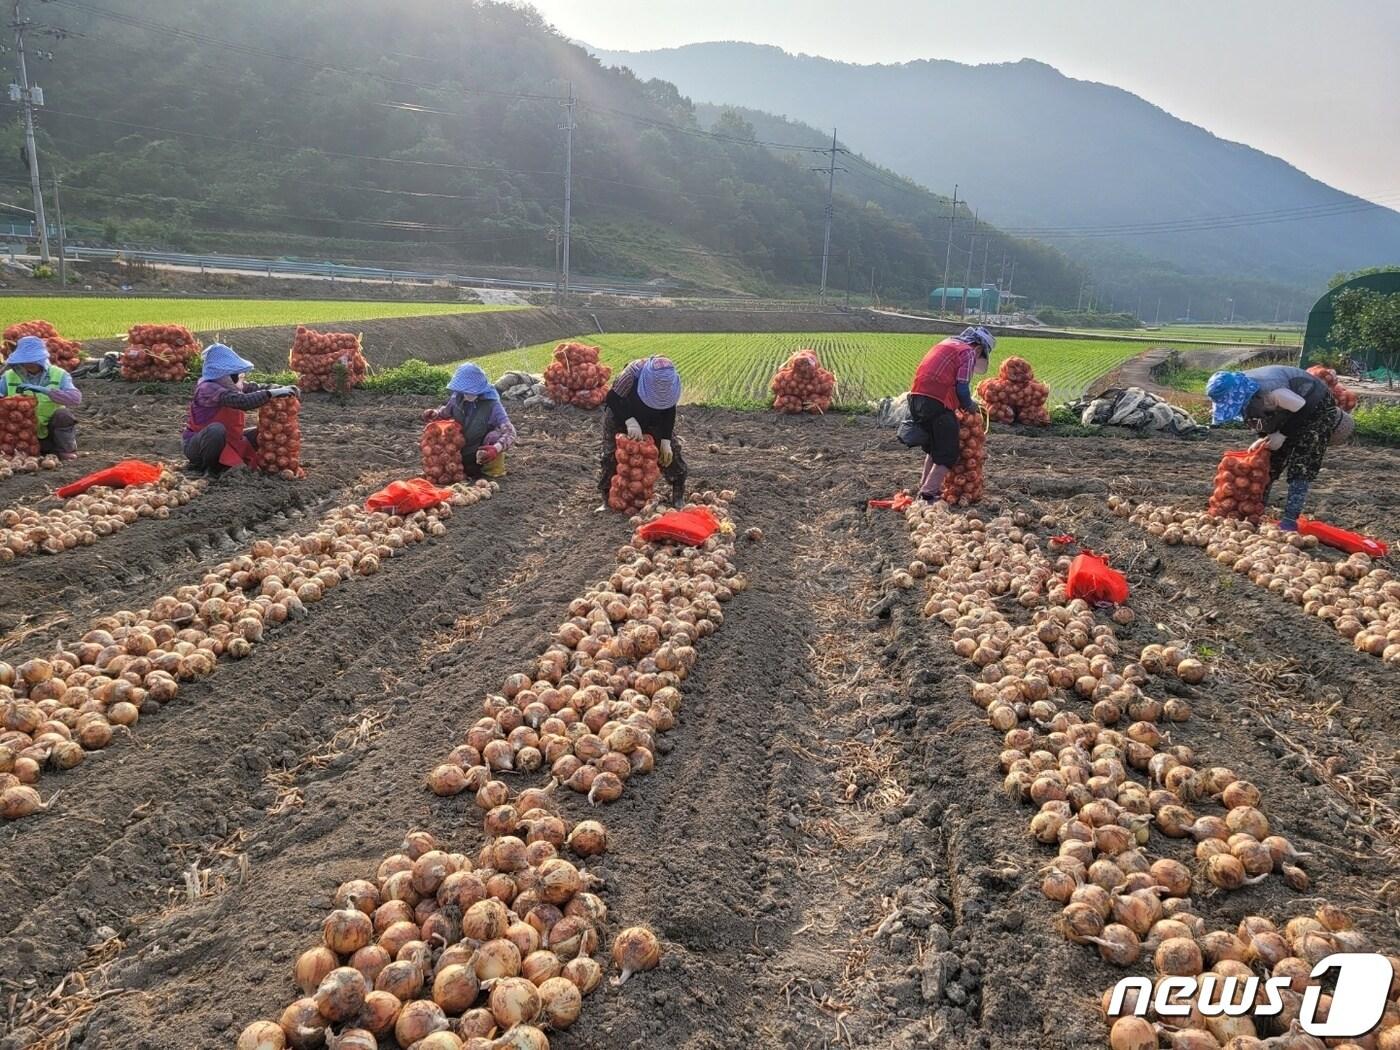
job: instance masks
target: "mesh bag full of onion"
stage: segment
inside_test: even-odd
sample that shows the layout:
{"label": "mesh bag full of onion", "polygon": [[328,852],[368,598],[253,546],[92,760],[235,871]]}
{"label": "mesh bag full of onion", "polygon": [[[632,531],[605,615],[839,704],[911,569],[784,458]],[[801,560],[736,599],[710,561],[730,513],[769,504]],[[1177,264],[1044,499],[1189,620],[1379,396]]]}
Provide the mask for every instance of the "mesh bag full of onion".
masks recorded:
{"label": "mesh bag full of onion", "polygon": [[180,325],[137,325],[129,329],[126,349],[121,356],[120,369],[123,380],[138,382],[164,381],[170,382],[187,379],[191,362],[198,358],[202,348],[191,332]]}
{"label": "mesh bag full of onion", "polygon": [[81,343],[64,339],[50,322],[43,320],[34,320],[11,325],[3,331],[3,351],[0,355],[0,359],[6,358],[12,353],[20,338],[31,335],[39,337],[45,341],[51,364],[70,372],[81,363]]}
{"label": "mesh bag full of onion", "polygon": [[289,479],[306,477],[301,465],[301,435],[299,423],[300,401],[293,396],[272,399],[259,410],[257,433],[260,470]]}
{"label": "mesh bag full of onion", "polygon": [[775,410],[783,414],[823,413],[831,407],[835,385],[835,378],[832,372],[822,367],[815,351],[804,349],[794,353],[775,375],[770,385]]}
{"label": "mesh bag full of onion", "polygon": [[545,393],[549,400],[557,404],[573,406],[591,410],[599,407],[606,397],[612,373],[612,367],[599,363],[599,348],[578,342],[562,342],[554,349],[552,362],[544,370]]}
{"label": "mesh bag full of onion", "polygon": [[1270,451],[1266,444],[1259,447],[1241,451],[1227,451],[1222,457],[1215,476],[1213,490],[1208,506],[1208,513],[1214,516],[1259,521],[1265,510],[1264,496],[1269,484]]}
{"label": "mesh bag full of onion", "polygon": [[984,474],[986,434],[985,421],[980,412],[966,412],[959,409],[957,413],[960,433],[960,457],[944,480],[941,492],[942,499],[949,504],[965,506],[978,502],[984,492]]}
{"label": "mesh bag full of onion", "polygon": [[1025,359],[1013,356],[1003,360],[996,377],[983,380],[977,387],[977,396],[986,407],[991,421],[1006,424],[1018,422],[1034,426],[1050,426],[1050,418],[1047,406],[1049,387],[1035,380],[1032,366]]}
{"label": "mesh bag full of onion", "polygon": [[289,365],[298,377],[298,385],[305,391],[346,391],[363,385],[367,370],[360,336],[348,333],[322,333],[303,326],[298,326],[289,356]]}
{"label": "mesh bag full of onion", "polygon": [[461,457],[465,442],[461,427],[454,419],[432,421],[426,425],[420,439],[423,476],[437,485],[449,485],[465,480],[465,472]]}
{"label": "mesh bag full of onion", "polygon": [[37,434],[36,398],[22,396],[0,397],[0,453],[9,456],[21,455],[36,458],[40,452]]}
{"label": "mesh bag full of onion", "polygon": [[1341,384],[1335,370],[1324,366],[1311,366],[1307,371],[1312,375],[1322,380],[1327,384],[1340,408],[1345,412],[1351,413],[1357,407],[1359,400],[1358,396]]}
{"label": "mesh bag full of onion", "polygon": [[615,440],[616,446],[617,468],[610,484],[608,503],[612,509],[629,514],[634,514],[645,506],[652,498],[656,481],[660,473],[656,443],[651,436],[644,434],[640,440],[633,440],[620,433]]}

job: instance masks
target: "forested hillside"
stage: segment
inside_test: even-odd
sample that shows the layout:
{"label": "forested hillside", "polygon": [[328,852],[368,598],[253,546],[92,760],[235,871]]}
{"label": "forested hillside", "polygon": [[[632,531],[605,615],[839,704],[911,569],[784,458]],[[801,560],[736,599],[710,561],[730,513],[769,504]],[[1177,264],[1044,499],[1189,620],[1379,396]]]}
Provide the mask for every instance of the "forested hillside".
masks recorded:
{"label": "forested hillside", "polygon": [[[62,174],[65,219],[85,241],[405,262],[511,264],[553,269],[562,209],[567,94],[575,95],[573,268],[578,273],[676,279],[698,287],[811,294],[820,276],[826,185],[816,169],[827,157],[808,148],[768,148],[743,120],[724,118],[712,133],[702,130],[692,106],[669,84],[607,68],[550,29],[531,9],[492,3],[239,0],[56,0],[31,7],[35,19],[82,35],[51,42],[54,59],[33,69],[46,94],[39,143],[47,174]],[[835,203],[830,284],[839,293],[849,271],[858,290],[875,284],[885,299],[918,302],[941,277],[949,204],[856,158],[843,158],[902,188],[884,197],[867,181],[844,186]],[[1054,249],[1004,239],[1020,259],[1016,290],[1053,302],[1073,301],[1079,273]],[[26,202],[18,119],[7,126],[0,175],[12,203]]]}

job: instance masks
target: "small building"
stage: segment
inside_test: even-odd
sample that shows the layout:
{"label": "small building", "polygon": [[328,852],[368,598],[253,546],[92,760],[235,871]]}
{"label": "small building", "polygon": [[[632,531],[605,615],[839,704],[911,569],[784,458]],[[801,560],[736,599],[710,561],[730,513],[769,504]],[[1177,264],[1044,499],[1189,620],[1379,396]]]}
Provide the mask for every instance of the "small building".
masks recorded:
{"label": "small building", "polygon": [[[999,312],[1002,296],[1000,291],[994,284],[980,287],[965,288],[961,287],[935,288],[929,294],[929,307],[936,310],[944,308],[946,295],[946,309],[959,312],[995,314]],[[964,312],[964,300],[966,300],[966,309]]]}

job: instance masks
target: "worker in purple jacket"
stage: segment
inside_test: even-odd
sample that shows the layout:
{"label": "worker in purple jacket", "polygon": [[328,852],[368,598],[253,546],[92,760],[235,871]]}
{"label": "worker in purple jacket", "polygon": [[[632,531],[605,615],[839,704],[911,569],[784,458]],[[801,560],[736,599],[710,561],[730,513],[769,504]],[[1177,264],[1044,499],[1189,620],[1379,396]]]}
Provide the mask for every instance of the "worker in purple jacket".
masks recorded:
{"label": "worker in purple jacket", "polygon": [[205,349],[200,380],[196,386],[182,434],[182,447],[192,472],[217,477],[230,470],[245,468],[254,469],[259,465],[256,428],[246,426],[246,413],[261,407],[275,397],[300,396],[300,389],[290,385],[267,387],[243,380],[243,376],[252,370],[253,364],[235,353],[229,346],[216,343]]}
{"label": "worker in purple jacket", "polygon": [[505,453],[516,443],[517,433],[500,400],[499,393],[481,368],[468,362],[457,369],[447,387],[451,397],[442,407],[425,411],[424,422],[452,419],[461,427],[465,442],[462,452],[462,463],[468,480],[483,477],[497,479],[506,475]]}
{"label": "worker in purple jacket", "polygon": [[63,460],[77,459],[76,418],[71,410],[82,404],[82,396],[68,372],[50,363],[46,344],[43,339],[32,335],[21,338],[5,363],[0,391],[5,396],[26,396],[36,399],[37,435],[41,454],[56,454]]}

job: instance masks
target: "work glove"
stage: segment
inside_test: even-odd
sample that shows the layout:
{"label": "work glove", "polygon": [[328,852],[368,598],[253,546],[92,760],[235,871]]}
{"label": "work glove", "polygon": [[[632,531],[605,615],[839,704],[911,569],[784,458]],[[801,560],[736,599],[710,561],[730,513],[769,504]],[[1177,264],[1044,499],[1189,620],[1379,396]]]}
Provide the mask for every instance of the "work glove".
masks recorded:
{"label": "work glove", "polygon": [[425,424],[430,423],[436,420],[438,412],[438,409],[425,409],[422,415],[422,419]]}
{"label": "work glove", "polygon": [[635,441],[642,439],[642,430],[638,421],[634,418],[628,418],[625,422],[625,427],[628,438]]}
{"label": "work glove", "polygon": [[270,396],[276,398],[295,396],[296,388],[292,386],[275,386],[269,389]]}
{"label": "work glove", "polygon": [[37,394],[47,394],[48,388],[42,385],[30,383],[22,383],[18,388],[20,392],[29,392]]}
{"label": "work glove", "polygon": [[662,468],[668,468],[673,464],[674,456],[671,441],[668,439],[664,439],[659,442],[658,461]]}
{"label": "work glove", "polygon": [[1286,440],[1285,435],[1280,432],[1276,432],[1263,439],[1271,451],[1277,451],[1283,446]]}
{"label": "work glove", "polygon": [[475,457],[477,465],[484,465],[493,461],[500,455],[502,450],[498,444],[483,445],[477,452]]}

